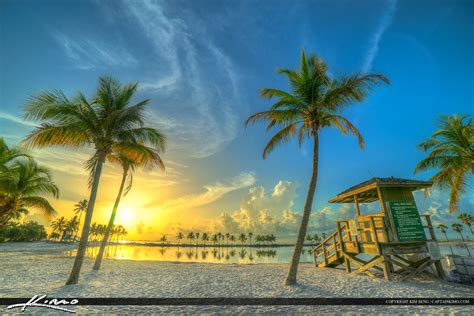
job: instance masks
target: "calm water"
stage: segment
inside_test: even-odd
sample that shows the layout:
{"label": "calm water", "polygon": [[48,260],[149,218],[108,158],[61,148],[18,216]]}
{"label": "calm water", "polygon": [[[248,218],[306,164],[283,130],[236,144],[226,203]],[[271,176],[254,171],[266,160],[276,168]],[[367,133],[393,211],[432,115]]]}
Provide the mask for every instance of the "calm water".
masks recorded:
{"label": "calm water", "polygon": [[[293,251],[293,247],[258,248],[250,247],[243,248],[239,247],[169,247],[151,246],[129,245],[115,245],[106,247],[105,257],[108,258],[132,260],[176,261],[183,262],[229,263],[239,263],[243,264],[256,263],[285,263],[289,262]],[[85,254],[90,257],[95,257],[100,247],[90,247]],[[312,262],[312,256],[308,254],[307,250],[305,250],[301,257],[301,262]],[[67,255],[75,256],[76,250],[66,252]]]}
{"label": "calm water", "polygon": [[[239,247],[169,247],[152,246],[132,245],[114,245],[106,247],[105,257],[109,258],[131,260],[140,260],[194,262],[219,263],[239,263],[243,264],[256,263],[290,263],[293,247],[258,248],[250,247],[243,248]],[[307,252],[311,248],[306,248],[301,257],[301,262],[313,262],[313,256]],[[456,246],[452,246],[453,253],[457,255],[468,255],[466,248]],[[87,251],[86,255],[90,257],[95,257],[100,247],[90,247]],[[440,249],[443,255],[451,254],[450,246],[441,246]],[[66,252],[67,255],[75,256],[76,250]],[[470,246],[471,255],[474,255],[474,249]]]}

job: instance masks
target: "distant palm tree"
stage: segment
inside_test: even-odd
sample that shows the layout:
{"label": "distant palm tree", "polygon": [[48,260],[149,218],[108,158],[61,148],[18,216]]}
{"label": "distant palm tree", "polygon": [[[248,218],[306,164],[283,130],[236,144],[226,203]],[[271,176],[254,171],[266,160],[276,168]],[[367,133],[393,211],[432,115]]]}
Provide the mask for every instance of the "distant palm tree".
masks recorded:
{"label": "distant palm tree", "polygon": [[242,244],[245,244],[245,242],[247,239],[246,235],[243,233],[241,233],[238,238],[239,240],[239,242],[240,240]]}
{"label": "distant palm tree", "polygon": [[252,244],[252,240],[253,234],[254,233],[250,232],[248,234],[249,242],[250,247]]}
{"label": "distant palm tree", "polygon": [[285,75],[290,82],[291,92],[275,89],[261,89],[261,96],[269,99],[277,97],[278,101],[268,110],[254,114],[246,121],[246,125],[262,121],[268,123],[267,130],[273,127],[282,128],[270,139],[263,152],[264,160],[278,145],[290,142],[293,137],[297,137],[300,147],[305,139],[311,139],[313,146],[312,172],[300,227],[291,262],[285,284],[290,285],[295,284],[298,266],[311,211],[315,190],[317,185],[319,152],[319,134],[322,129],[328,127],[337,127],[344,135],[351,133],[357,136],[361,149],[365,145],[361,135],[352,123],[339,114],[348,106],[355,102],[360,102],[364,100],[370,91],[380,84],[389,82],[385,76],[378,74],[357,74],[350,76],[346,76],[335,79],[330,77],[327,66],[324,61],[315,55],[311,55],[308,59],[303,49],[300,70],[278,69],[278,73]]}
{"label": "distant palm tree", "polygon": [[55,240],[60,238],[61,236],[62,235],[57,232],[54,232],[54,231],[49,235],[49,239],[51,240]]}
{"label": "distant palm tree", "polygon": [[64,233],[66,229],[67,221],[67,219],[63,216],[58,218],[51,223],[52,231],[53,232],[60,234],[61,241],[62,241],[64,237]]}
{"label": "distant palm tree", "polygon": [[323,242],[326,238],[326,233],[323,232],[321,235],[322,237]]}
{"label": "distant palm tree", "polygon": [[28,214],[30,208],[36,209],[42,212],[48,219],[57,213],[54,209],[43,195],[49,194],[56,198],[60,195],[58,188],[52,179],[52,176],[49,169],[39,166],[33,159],[15,160],[8,168],[8,176],[4,176],[0,177],[0,227],[4,226],[11,220],[17,220],[24,214]]}
{"label": "distant palm tree", "polygon": [[195,236],[196,238],[196,245],[198,245],[199,241],[200,234],[198,231]]}
{"label": "distant palm tree", "polygon": [[226,233],[225,236],[227,244],[227,246],[228,246],[230,235],[230,233]]}
{"label": "distant palm tree", "polygon": [[77,216],[74,216],[72,219],[67,222],[66,229],[66,238],[69,240],[71,240],[72,235],[76,233],[79,227],[79,221]]}
{"label": "distant palm tree", "polygon": [[[448,228],[447,226],[443,224],[439,224],[437,227],[444,235],[446,239],[446,241],[449,241],[447,234],[447,230]],[[449,246],[451,254],[454,254],[451,246]]]}
{"label": "distant palm tree", "polygon": [[448,228],[447,226],[443,224],[439,224],[437,227],[444,235],[446,239],[446,241],[449,241],[447,234],[447,230]]}
{"label": "distant palm tree", "polygon": [[195,239],[195,234],[193,232],[189,232],[187,236],[187,238],[190,242],[192,245],[192,241]]}
{"label": "distant palm tree", "polygon": [[220,232],[218,232],[217,235],[219,243],[220,244],[222,237],[223,239],[223,234]]}
{"label": "distant palm tree", "polygon": [[474,221],[474,217],[471,215],[467,213],[463,213],[458,216],[458,219],[462,221],[461,222],[467,226],[468,226],[469,230],[470,230],[471,234],[473,234],[472,227],[471,229],[472,224]]}
{"label": "distant palm tree", "polygon": [[207,232],[205,232],[203,233],[201,238],[204,244],[205,246],[208,240],[209,242],[209,236]]}
{"label": "distant palm tree", "polygon": [[236,240],[236,239],[234,235],[231,235],[230,238],[231,243],[234,244]]}
{"label": "distant palm tree", "polygon": [[211,239],[214,245],[215,246],[218,241],[218,237],[217,234],[213,234],[212,238]]}
{"label": "distant palm tree", "polygon": [[[82,199],[84,200],[81,200],[77,203],[74,206],[74,213],[79,216],[78,220],[79,224],[80,224],[82,216],[82,213],[86,212],[88,207],[88,202],[86,199]],[[74,237],[74,241],[78,240],[77,239],[77,236],[79,229],[77,229]]]}
{"label": "distant palm tree", "polygon": [[432,176],[430,180],[439,188],[450,188],[450,202],[449,211],[452,213],[456,212],[458,208],[460,197],[468,188],[469,176],[474,173],[474,121],[473,117],[466,115],[460,116],[456,114],[452,116],[441,116],[438,123],[439,129],[427,140],[417,146],[425,152],[431,151],[426,158],[419,162],[415,169],[415,173],[431,169],[440,169],[437,173]]}
{"label": "distant palm tree", "polygon": [[176,237],[176,238],[178,241],[178,246],[183,238],[184,240],[184,234],[181,232],[179,232]]}
{"label": "distant palm tree", "polygon": [[[459,233],[461,237],[463,242],[465,242],[465,241],[464,237],[462,233],[462,228],[463,230],[462,224],[457,223],[453,223],[451,226],[453,230]],[[467,245],[465,245],[468,252],[469,256],[471,255],[470,253],[469,246]]]}
{"label": "distant palm tree", "polygon": [[308,241],[311,245],[313,242],[313,237],[312,236],[308,234],[306,237],[306,241]]}
{"label": "distant palm tree", "polygon": [[77,284],[87,246],[88,237],[103,165],[108,157],[113,153],[122,155],[134,160],[149,154],[135,150],[140,142],[150,143],[155,147],[162,146],[163,140],[153,129],[145,127],[145,118],[144,111],[149,99],[130,105],[131,100],[138,88],[138,84],[123,85],[110,77],[104,76],[99,79],[99,84],[94,96],[90,102],[81,92],[70,100],[62,91],[41,92],[31,98],[25,106],[26,118],[42,122],[40,126],[34,129],[26,138],[25,143],[31,147],[40,147],[61,146],[69,148],[84,148],[92,146],[96,152],[85,164],[90,173],[90,196],[80,241],[72,270],[66,284]]}
{"label": "distant palm tree", "polygon": [[167,238],[166,235],[163,235],[160,239],[160,240],[162,243],[166,243],[167,242]]}

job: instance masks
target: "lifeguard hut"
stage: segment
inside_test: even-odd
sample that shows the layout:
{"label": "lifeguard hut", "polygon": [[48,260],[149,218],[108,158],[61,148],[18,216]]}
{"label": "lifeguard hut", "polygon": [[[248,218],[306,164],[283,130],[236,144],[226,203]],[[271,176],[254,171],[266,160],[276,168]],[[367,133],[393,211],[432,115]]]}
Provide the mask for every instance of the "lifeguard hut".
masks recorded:
{"label": "lifeguard hut", "polygon": [[[412,192],[418,190],[432,187],[432,182],[403,179],[393,178],[373,178],[345,190],[329,201],[331,203],[354,203],[356,214],[355,218],[337,221],[335,231],[311,251],[314,256],[315,266],[333,268],[345,263],[347,272],[354,274],[365,273],[375,277],[378,270],[383,273],[385,280],[395,279],[404,280],[420,274],[424,274],[439,278],[444,278],[439,249],[429,215],[420,215]],[[360,203],[372,203],[377,201],[381,204],[379,212],[360,214]]]}

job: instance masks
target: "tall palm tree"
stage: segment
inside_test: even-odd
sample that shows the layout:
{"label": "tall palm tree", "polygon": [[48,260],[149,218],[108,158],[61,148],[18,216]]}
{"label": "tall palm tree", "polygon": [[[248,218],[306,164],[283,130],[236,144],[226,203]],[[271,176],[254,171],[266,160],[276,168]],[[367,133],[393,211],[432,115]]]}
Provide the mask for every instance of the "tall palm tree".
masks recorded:
{"label": "tall palm tree", "polygon": [[[93,270],[99,270],[103,259],[103,255],[108,241],[111,230],[114,224],[115,219],[122,196],[126,195],[131,188],[133,179],[133,172],[136,167],[143,167],[148,169],[152,169],[156,166],[159,166],[164,171],[164,165],[156,149],[150,148],[142,144],[136,144],[137,148],[143,147],[140,151],[149,151],[150,155],[143,156],[139,159],[137,157],[133,160],[123,155],[110,155],[108,159],[121,165],[122,169],[122,179],[109,221],[103,240],[102,240],[98,255],[96,258]],[[130,178],[128,186],[124,194],[125,184],[128,178]],[[160,133],[155,130],[156,135]],[[164,148],[164,142],[161,147]],[[160,137],[164,140],[163,136]]]}
{"label": "tall palm tree", "polygon": [[1,176],[3,172],[8,172],[8,167],[11,163],[19,158],[31,158],[31,157],[18,147],[12,147],[10,148],[6,143],[2,137],[0,137],[0,176]]}
{"label": "tall palm tree", "polygon": [[468,226],[469,230],[470,230],[471,234],[473,234],[472,227],[471,229],[472,224],[474,221],[474,217],[471,215],[467,213],[463,213],[458,216],[458,219],[462,221],[461,222],[467,226]]}
{"label": "tall palm tree", "polygon": [[230,238],[231,243],[234,244],[236,240],[236,239],[234,235],[231,235]]}
{"label": "tall palm tree", "polygon": [[431,169],[438,169],[439,171],[431,177],[431,181],[438,187],[442,189],[446,188],[450,188],[450,203],[449,210],[452,214],[458,210],[460,197],[468,188],[469,176],[474,173],[474,118],[467,115],[455,115],[451,116],[440,116],[438,124],[439,129],[427,140],[417,146],[425,152],[431,151],[426,158],[419,162],[415,169],[415,173]]}
{"label": "tall palm tree", "polygon": [[252,240],[253,234],[254,233],[250,232],[248,234],[249,242],[250,247],[252,244]]}
{"label": "tall palm tree", "polygon": [[213,243],[213,244],[215,248],[216,243],[218,242],[218,238],[217,234],[213,234],[212,238],[211,239]]}
{"label": "tall palm tree", "polygon": [[360,102],[364,100],[370,91],[381,84],[390,82],[385,76],[378,74],[358,74],[332,79],[328,73],[328,68],[324,61],[315,55],[307,57],[303,49],[301,59],[300,70],[278,69],[277,72],[286,76],[290,83],[291,92],[275,89],[266,88],[261,90],[261,96],[270,99],[275,98],[279,100],[268,110],[254,114],[246,121],[246,125],[264,121],[268,123],[267,130],[276,127],[281,128],[270,140],[264,149],[263,154],[264,159],[279,145],[290,141],[293,137],[297,137],[300,147],[305,139],[311,139],[313,146],[312,172],[298,236],[285,284],[290,285],[296,283],[297,269],[311,211],[315,191],[317,183],[319,154],[319,134],[322,129],[328,127],[337,127],[344,135],[351,133],[357,136],[361,149],[364,145],[361,134],[351,122],[339,114],[344,108],[355,102]]}
{"label": "tall palm tree", "polygon": [[79,221],[77,216],[74,216],[72,219],[67,222],[66,231],[66,237],[68,241],[70,241],[73,234],[75,234],[79,228]]}
{"label": "tall palm tree", "polygon": [[[446,241],[449,241],[447,234],[447,230],[448,228],[447,226],[443,224],[439,224],[437,227],[444,235],[446,239]],[[451,246],[449,246],[451,253],[454,254]]]}
{"label": "tall palm tree", "polygon": [[176,237],[176,238],[178,241],[178,245],[180,245],[181,240],[184,239],[184,234],[181,232],[179,232]]}
{"label": "tall palm tree", "polygon": [[132,160],[139,159],[150,155],[151,151],[141,151],[143,146],[137,146],[140,142],[151,143],[155,148],[163,145],[163,138],[153,129],[146,127],[144,121],[145,117],[144,110],[150,100],[144,100],[135,104],[131,105],[131,99],[137,90],[138,83],[123,85],[110,77],[99,77],[99,84],[94,96],[90,102],[81,92],[70,100],[62,91],[41,92],[31,98],[25,106],[26,118],[43,123],[26,137],[25,142],[29,147],[39,147],[60,146],[73,149],[79,149],[92,146],[95,151],[92,157],[87,161],[85,166],[90,172],[90,192],[88,207],[85,218],[77,253],[71,273],[65,284],[77,284],[85,253],[102,169],[107,157],[113,153],[125,156]]}
{"label": "tall palm tree", "polygon": [[[80,223],[82,218],[82,214],[85,212],[86,212],[88,205],[88,201],[85,199],[81,200],[79,202],[74,205],[74,213],[79,216],[78,221],[79,225]],[[78,240],[77,239],[77,235],[79,231],[79,229],[77,229],[74,237],[74,241]]]}
{"label": "tall palm tree", "polygon": [[56,185],[53,181],[49,169],[39,166],[33,159],[15,160],[8,168],[8,176],[0,177],[0,192],[2,192],[0,199],[0,227],[5,226],[11,219],[18,219],[24,214],[28,214],[28,209],[31,208],[39,210],[48,218],[56,214],[55,210],[43,195],[47,194],[57,198],[59,195],[59,191]]}
{"label": "tall palm tree", "polygon": [[226,241],[227,246],[228,246],[230,235],[230,233],[226,233],[225,235]]}
{"label": "tall palm tree", "polygon": [[[464,235],[463,237],[462,231],[463,227],[462,224],[457,223],[453,223],[451,226],[453,230],[459,233],[461,237],[463,242],[465,242]],[[465,245],[469,255],[470,257],[471,253],[470,255],[469,245],[465,244],[467,245]]]}

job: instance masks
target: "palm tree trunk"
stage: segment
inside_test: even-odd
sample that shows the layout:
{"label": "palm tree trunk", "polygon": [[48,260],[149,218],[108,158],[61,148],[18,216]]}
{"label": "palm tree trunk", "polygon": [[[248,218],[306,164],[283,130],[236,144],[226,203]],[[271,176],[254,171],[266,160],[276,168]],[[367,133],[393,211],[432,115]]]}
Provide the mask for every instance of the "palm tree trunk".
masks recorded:
{"label": "palm tree trunk", "polygon": [[285,281],[285,285],[291,285],[296,284],[297,271],[305,236],[310,215],[314,196],[317,183],[318,173],[319,135],[315,132],[314,137],[314,150],[313,155],[312,174],[308,190],[307,197],[304,208],[303,216],[294,250],[290,267]]}
{"label": "palm tree trunk", "polygon": [[[448,241],[449,243],[449,240],[446,232],[444,232],[444,234],[447,242]],[[450,244],[449,247],[452,255],[454,255],[453,250]]]}
{"label": "palm tree trunk", "polygon": [[96,167],[93,182],[91,189],[88,206],[82,231],[77,253],[75,259],[72,270],[68,279],[66,282],[66,285],[77,284],[88,243],[88,237],[90,230],[90,226],[91,222],[98,189],[102,170],[105,159],[105,153],[100,153],[98,161]]}
{"label": "palm tree trunk", "polygon": [[106,247],[114,222],[118,208],[123,192],[128,172],[128,169],[124,170],[124,171],[119,191],[115,201],[114,207],[111,216],[103,239],[102,240],[99,252],[97,257],[96,258],[95,263],[93,267],[93,270],[99,270],[100,268],[103,257],[104,251]]}

